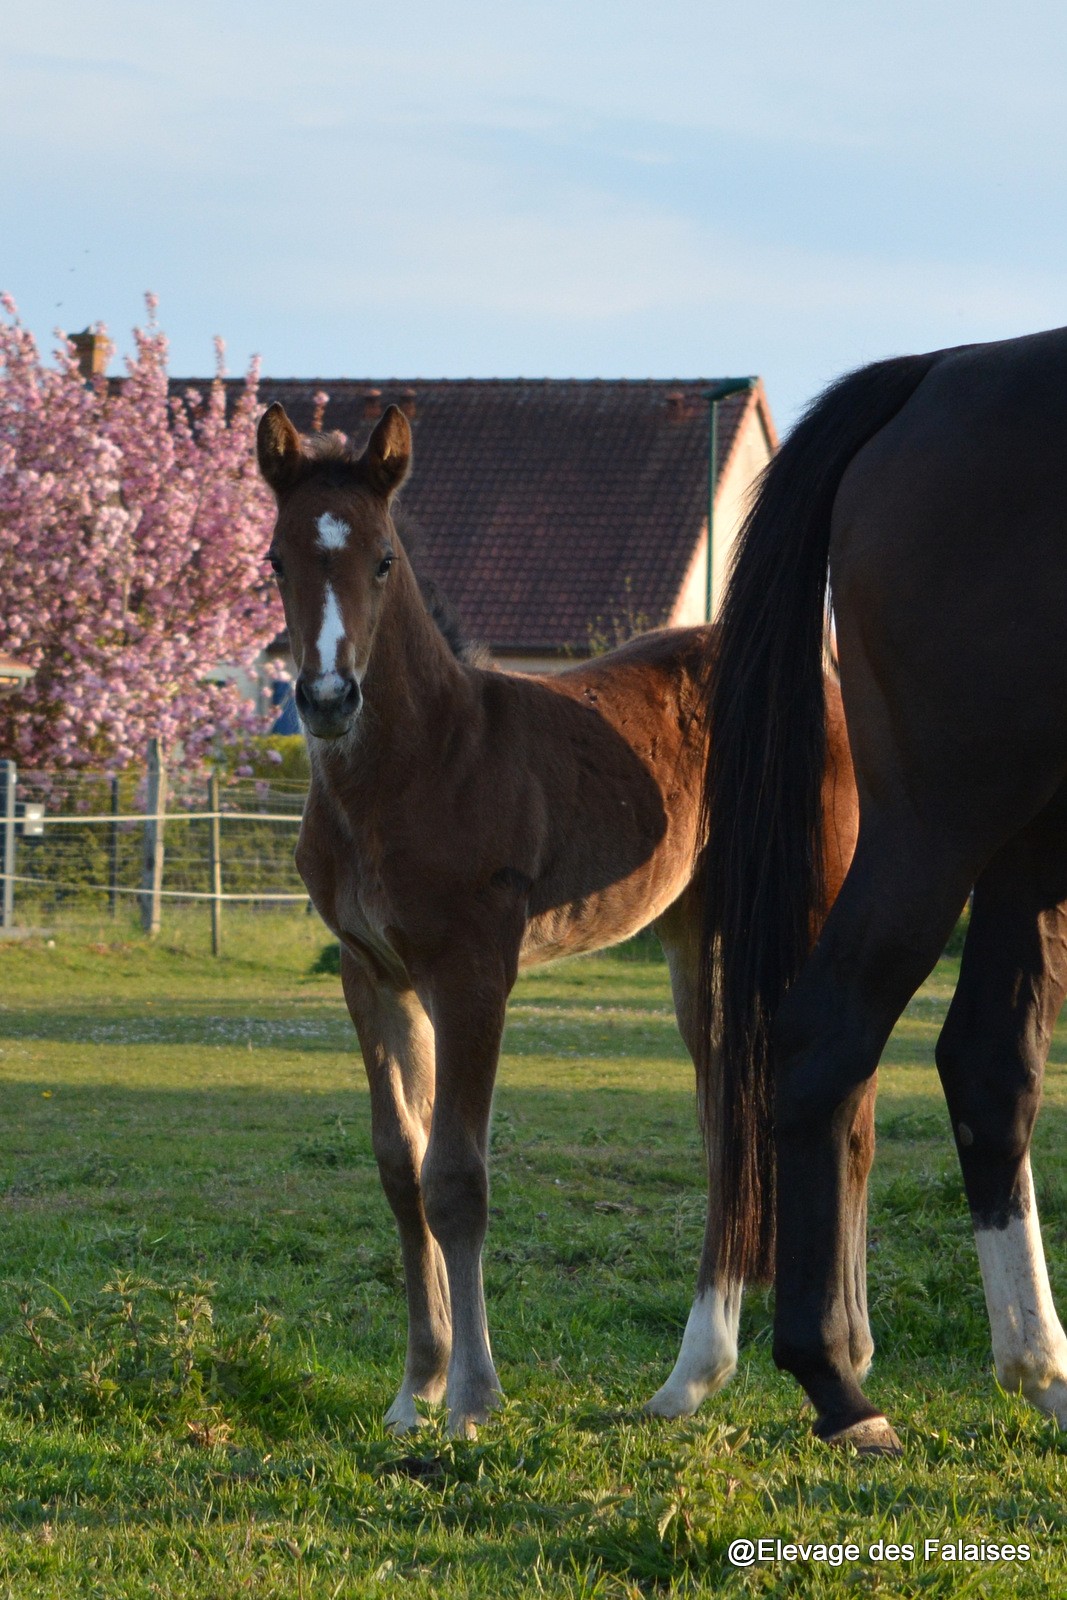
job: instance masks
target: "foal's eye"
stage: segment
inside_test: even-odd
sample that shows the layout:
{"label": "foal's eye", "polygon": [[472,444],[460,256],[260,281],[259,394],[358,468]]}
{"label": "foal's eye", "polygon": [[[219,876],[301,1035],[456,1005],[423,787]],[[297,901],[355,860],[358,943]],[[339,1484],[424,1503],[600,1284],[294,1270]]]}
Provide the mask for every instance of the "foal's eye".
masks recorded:
{"label": "foal's eye", "polygon": [[379,580],[383,580],[387,577],[395,559],[391,554],[384,557],[380,562],[376,570],[376,576]]}
{"label": "foal's eye", "polygon": [[269,554],[267,558],[275,576],[280,579],[284,574],[283,563],[273,554]]}

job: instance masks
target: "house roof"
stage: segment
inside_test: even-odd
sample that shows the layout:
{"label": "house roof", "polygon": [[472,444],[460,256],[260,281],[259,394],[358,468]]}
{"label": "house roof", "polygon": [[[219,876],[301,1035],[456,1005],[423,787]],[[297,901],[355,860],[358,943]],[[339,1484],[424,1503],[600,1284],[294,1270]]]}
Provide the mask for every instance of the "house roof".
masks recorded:
{"label": "house roof", "polygon": [[[670,619],[707,516],[709,409],[705,394],[721,379],[634,381],[539,380],[266,380],[259,386],[263,401],[280,400],[301,432],[314,427],[317,392],[329,395],[320,426],[364,438],[377,410],[394,401],[410,414],[414,435],[414,470],[400,497],[405,517],[414,525],[419,564],[451,599],[470,635],[505,653],[588,648],[591,632],[613,639],[616,631],[661,625]],[[762,426],[772,447],[776,436],[759,380],[750,391],[726,397],[719,406],[719,482],[746,421]],[[189,389],[188,381],[173,380],[172,393]]]}

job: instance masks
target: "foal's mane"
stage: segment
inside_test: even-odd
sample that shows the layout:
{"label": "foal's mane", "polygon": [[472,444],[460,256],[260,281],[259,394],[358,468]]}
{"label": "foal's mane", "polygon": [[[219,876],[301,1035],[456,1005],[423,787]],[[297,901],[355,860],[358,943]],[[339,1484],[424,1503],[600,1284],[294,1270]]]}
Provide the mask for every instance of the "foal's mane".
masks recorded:
{"label": "foal's mane", "polygon": [[413,570],[422,600],[429,615],[456,658],[463,663],[485,669],[491,667],[491,656],[486,646],[468,635],[457,608],[432,577],[421,570],[423,537],[418,524],[400,506],[394,506],[392,516]]}
{"label": "foal's mane", "polygon": [[[434,579],[420,570],[422,537],[418,526],[396,501],[391,508],[392,519],[410,561],[426,611],[456,658],[463,663],[485,669],[492,665],[489,651],[483,644],[470,638],[453,603],[441,590]],[[337,431],[301,436],[301,451],[307,461],[307,476],[329,487],[340,487],[365,481],[360,455],[346,435]]]}

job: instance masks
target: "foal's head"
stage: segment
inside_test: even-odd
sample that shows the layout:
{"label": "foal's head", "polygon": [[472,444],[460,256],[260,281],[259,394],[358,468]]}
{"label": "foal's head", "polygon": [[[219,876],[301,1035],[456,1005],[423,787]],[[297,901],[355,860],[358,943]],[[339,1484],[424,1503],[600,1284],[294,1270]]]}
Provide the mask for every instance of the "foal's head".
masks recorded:
{"label": "foal's head", "polygon": [[405,416],[394,406],[389,407],[375,428],[363,454],[357,457],[339,437],[301,437],[279,403],[271,405],[259,423],[257,446],[260,471],[276,495],[278,510],[269,556],[283,602],[292,655],[297,668],[295,695],[298,712],[309,732],[321,739],[336,739],[350,730],[363,707],[362,683],[399,546],[390,514],[390,501],[407,474],[411,457],[411,431]]}

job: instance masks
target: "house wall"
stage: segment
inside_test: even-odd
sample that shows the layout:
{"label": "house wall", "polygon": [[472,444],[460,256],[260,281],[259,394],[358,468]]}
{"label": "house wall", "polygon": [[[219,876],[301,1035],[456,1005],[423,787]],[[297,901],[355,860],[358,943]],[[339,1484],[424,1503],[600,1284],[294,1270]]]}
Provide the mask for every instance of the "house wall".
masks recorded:
{"label": "house wall", "polygon": [[[721,472],[715,506],[715,544],[712,583],[713,616],[721,602],[733,546],[748,507],[748,495],[755,479],[771,458],[772,448],[757,406],[753,403],[740,429],[725,469]],[[674,626],[695,625],[706,620],[707,550],[707,526],[705,518],[688,571],[670,620]]]}
{"label": "house wall", "polygon": [[671,626],[689,626],[701,623],[705,620],[707,555],[707,524],[705,519],[683,584],[670,618]]}

